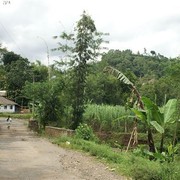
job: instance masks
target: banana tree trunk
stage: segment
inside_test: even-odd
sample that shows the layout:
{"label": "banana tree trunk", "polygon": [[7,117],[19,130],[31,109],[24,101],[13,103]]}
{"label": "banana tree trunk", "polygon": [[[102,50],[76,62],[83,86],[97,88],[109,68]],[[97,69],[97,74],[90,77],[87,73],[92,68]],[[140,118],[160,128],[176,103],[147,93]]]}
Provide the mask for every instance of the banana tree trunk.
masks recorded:
{"label": "banana tree trunk", "polygon": [[172,141],[173,146],[174,148],[177,143],[177,131],[179,128],[179,124],[177,120],[176,125],[173,137],[173,143]]}
{"label": "banana tree trunk", "polygon": [[164,132],[161,137],[160,152],[161,154],[163,151],[164,138]]}
{"label": "banana tree trunk", "polygon": [[148,128],[148,139],[149,151],[155,153],[156,152],[153,138],[152,132],[150,128]]}

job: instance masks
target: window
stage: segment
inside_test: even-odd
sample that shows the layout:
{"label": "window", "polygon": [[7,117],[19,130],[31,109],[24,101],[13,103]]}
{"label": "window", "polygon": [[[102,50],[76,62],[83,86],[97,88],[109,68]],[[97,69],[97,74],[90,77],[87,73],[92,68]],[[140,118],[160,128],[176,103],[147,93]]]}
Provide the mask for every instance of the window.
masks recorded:
{"label": "window", "polygon": [[4,106],[4,109],[7,109],[7,106]]}
{"label": "window", "polygon": [[10,105],[10,109],[13,109],[13,105]]}

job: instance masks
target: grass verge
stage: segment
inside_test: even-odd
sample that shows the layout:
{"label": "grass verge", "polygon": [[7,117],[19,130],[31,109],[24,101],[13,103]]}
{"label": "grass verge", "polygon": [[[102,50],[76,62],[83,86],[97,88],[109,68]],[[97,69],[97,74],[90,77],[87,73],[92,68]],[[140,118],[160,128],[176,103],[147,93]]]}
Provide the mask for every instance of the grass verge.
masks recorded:
{"label": "grass verge", "polygon": [[9,113],[0,113],[0,117],[6,117],[11,116],[12,118],[25,119],[30,119],[32,116],[32,114],[28,113],[30,114],[23,114]]}
{"label": "grass verge", "polygon": [[178,162],[168,163],[161,163],[157,161],[151,161],[142,157],[140,157],[130,152],[127,153],[123,152],[118,152],[106,145],[102,144],[97,144],[97,143],[80,139],[63,136],[65,137],[53,138],[52,142],[59,145],[63,147],[79,150],[81,150],[85,152],[88,152],[90,155],[95,156],[99,159],[109,164],[109,166],[122,175],[126,176],[127,177],[132,177],[132,179],[139,180],[175,180],[180,179],[180,174],[177,172],[180,172],[180,166]]}

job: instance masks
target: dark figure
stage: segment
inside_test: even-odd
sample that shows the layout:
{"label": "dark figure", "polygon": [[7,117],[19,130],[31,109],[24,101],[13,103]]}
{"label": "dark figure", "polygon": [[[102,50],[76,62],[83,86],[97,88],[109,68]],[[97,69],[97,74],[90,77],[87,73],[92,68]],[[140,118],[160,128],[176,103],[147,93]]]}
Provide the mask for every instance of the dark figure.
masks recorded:
{"label": "dark figure", "polygon": [[11,124],[12,120],[10,116],[9,115],[6,121],[7,121],[7,128],[10,129]]}

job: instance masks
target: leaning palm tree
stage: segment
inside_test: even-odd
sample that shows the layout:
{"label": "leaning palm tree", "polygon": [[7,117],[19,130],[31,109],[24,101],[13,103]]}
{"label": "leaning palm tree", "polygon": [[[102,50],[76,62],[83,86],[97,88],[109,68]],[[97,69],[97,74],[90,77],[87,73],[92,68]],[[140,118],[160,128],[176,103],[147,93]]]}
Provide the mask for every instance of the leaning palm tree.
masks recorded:
{"label": "leaning palm tree", "polygon": [[141,98],[140,94],[135,86],[123,73],[116,69],[110,66],[106,66],[108,67],[105,67],[103,71],[113,75],[114,76],[119,80],[125,84],[129,85],[132,90],[133,94],[135,94],[137,98],[137,104],[141,109],[145,109],[144,108]]}
{"label": "leaning palm tree", "polygon": [[[125,84],[129,85],[132,90],[133,94],[137,97],[137,103],[136,105],[143,110],[144,110],[144,105],[139,92],[134,84],[120,71],[110,66],[106,66],[108,67],[105,67],[103,71],[113,75],[114,76],[119,80]],[[151,152],[155,152],[155,147],[153,138],[151,129],[150,127],[146,130],[148,130],[148,139],[149,151]],[[134,133],[134,129],[133,132],[131,133]],[[133,128],[136,129],[136,127]]]}

